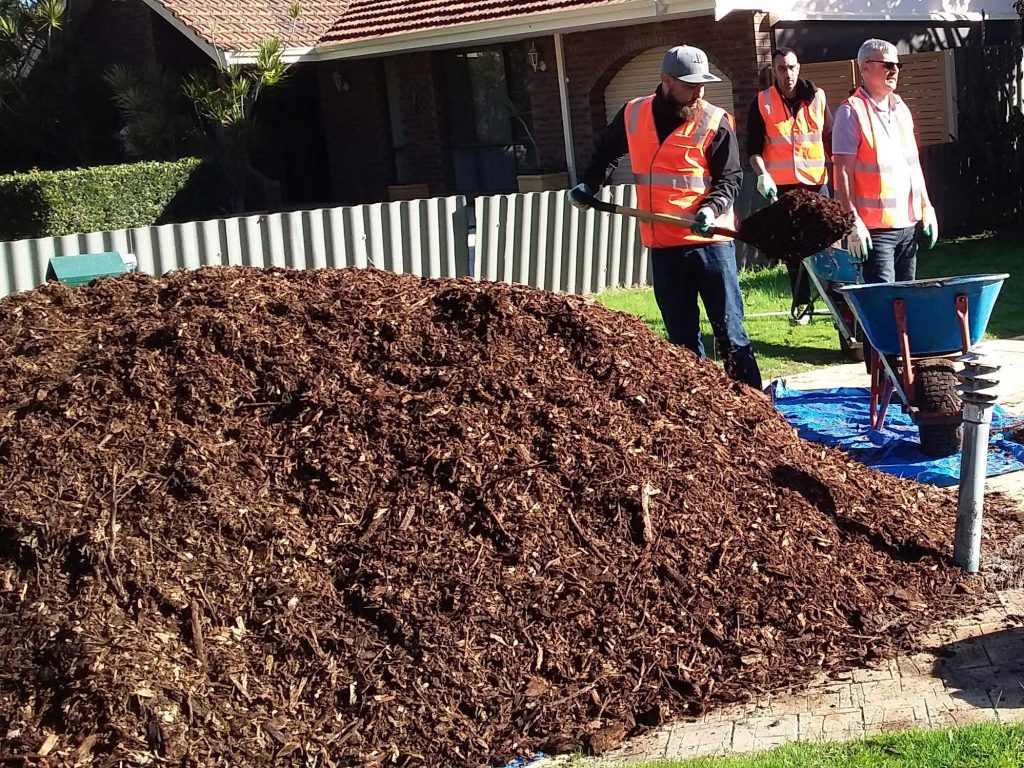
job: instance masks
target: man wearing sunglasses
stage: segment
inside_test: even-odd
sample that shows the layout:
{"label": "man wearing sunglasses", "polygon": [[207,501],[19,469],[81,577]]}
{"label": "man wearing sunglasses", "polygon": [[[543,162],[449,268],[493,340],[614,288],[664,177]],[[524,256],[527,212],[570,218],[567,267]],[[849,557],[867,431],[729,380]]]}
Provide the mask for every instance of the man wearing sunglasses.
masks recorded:
{"label": "man wearing sunglasses", "polygon": [[915,278],[919,235],[929,249],[934,246],[938,235],[936,216],[928,195],[919,160],[912,115],[903,100],[895,94],[901,67],[896,47],[885,40],[871,39],[862,43],[857,58],[863,84],[835,111],[832,142],[836,197],[842,205],[856,215],[855,230],[847,241],[852,258],[865,262],[864,275],[867,282],[876,283],[911,280]]}

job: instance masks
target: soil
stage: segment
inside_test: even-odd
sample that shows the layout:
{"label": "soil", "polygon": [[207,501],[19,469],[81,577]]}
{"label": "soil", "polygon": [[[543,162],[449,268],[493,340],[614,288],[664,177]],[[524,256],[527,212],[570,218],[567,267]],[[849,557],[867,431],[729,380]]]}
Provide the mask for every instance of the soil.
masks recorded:
{"label": "soil", "polygon": [[603,751],[643,729],[915,647],[915,631],[978,604],[977,587],[950,565],[954,493],[899,480],[862,467],[840,452],[800,440],[763,394],[731,381],[716,366],[654,336],[641,321],[580,299],[500,284],[426,280],[371,270],[294,271],[217,268],[152,277],[135,274],[72,290],[57,283],[0,300],[0,757],[9,764],[234,766],[487,765],[536,752]]}
{"label": "soil", "polygon": [[756,211],[742,221],[739,229],[742,240],[762,251],[770,261],[798,261],[831,246],[853,230],[855,215],[844,210],[837,201],[809,189],[796,188],[783,193],[776,203]]}
{"label": "soil", "polygon": [[1024,421],[1010,426],[1005,433],[1008,439],[1019,444],[1024,444]]}

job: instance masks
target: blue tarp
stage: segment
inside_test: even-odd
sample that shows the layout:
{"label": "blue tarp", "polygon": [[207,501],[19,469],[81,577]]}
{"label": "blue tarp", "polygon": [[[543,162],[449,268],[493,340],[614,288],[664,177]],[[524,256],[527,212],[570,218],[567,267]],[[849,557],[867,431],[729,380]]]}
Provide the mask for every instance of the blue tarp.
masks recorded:
{"label": "blue tarp", "polygon": [[[783,380],[776,380],[765,389],[772,397],[776,407],[804,439],[841,448],[863,464],[890,474],[939,486],[951,486],[959,483],[960,454],[939,459],[921,453],[917,428],[897,402],[890,404],[884,429],[876,430],[869,426],[869,390],[865,388],[841,388],[810,390],[789,389]],[[987,473],[990,477],[1024,469],[1024,446],[1005,438],[1002,429],[1020,423],[1020,418],[1011,416],[996,405],[992,421]]]}

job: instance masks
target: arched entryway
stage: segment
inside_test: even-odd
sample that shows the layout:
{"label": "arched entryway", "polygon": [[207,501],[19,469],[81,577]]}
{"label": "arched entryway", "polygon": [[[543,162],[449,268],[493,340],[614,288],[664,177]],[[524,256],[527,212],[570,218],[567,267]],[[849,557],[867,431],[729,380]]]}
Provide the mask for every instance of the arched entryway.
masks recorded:
{"label": "arched entryway", "polygon": [[[629,100],[652,93],[660,81],[661,63],[666,49],[662,45],[641,52],[623,66],[609,83],[604,92],[604,99],[606,122],[610,123],[617,112]],[[732,82],[712,63],[710,67],[711,72],[723,80],[709,84],[705,87],[705,100],[734,114]],[[611,179],[611,183],[621,184],[632,183],[632,172],[627,155],[620,162]]]}

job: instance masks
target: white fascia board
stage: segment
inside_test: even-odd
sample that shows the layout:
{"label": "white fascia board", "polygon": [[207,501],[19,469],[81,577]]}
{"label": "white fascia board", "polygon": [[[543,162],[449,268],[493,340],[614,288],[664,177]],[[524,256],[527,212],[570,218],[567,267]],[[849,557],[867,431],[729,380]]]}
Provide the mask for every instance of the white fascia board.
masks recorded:
{"label": "white fascia board", "polygon": [[[380,56],[416,50],[454,48],[483,43],[494,43],[558,33],[566,33],[649,22],[662,18],[707,15],[714,12],[714,0],[632,0],[628,2],[604,7],[558,11],[526,17],[466,24],[444,29],[412,32],[388,36],[384,38],[286,50],[283,57],[286,62],[319,61]],[[240,52],[228,55],[229,63],[248,64],[255,60],[254,52]]]}
{"label": "white fascia board", "polygon": [[777,22],[824,21],[882,21],[915,22],[927,21],[938,22],[962,22],[966,23],[986,21],[1020,20],[1020,15],[1004,12],[993,14],[986,13],[983,18],[981,11],[957,12],[931,11],[923,13],[912,13],[895,11],[891,13],[870,13],[850,11],[846,12],[817,12],[792,9],[784,12],[777,12],[773,17],[773,24]]}
{"label": "white fascia board", "polygon": [[792,0],[716,0],[714,12],[716,22],[721,20],[734,11],[751,12],[763,12],[774,18],[774,14],[790,12],[792,8]]}
{"label": "white fascia board", "polygon": [[200,36],[190,27],[157,0],[143,0],[143,2],[162,18],[168,22],[189,40],[215,61],[219,63],[224,55],[214,46]]}

